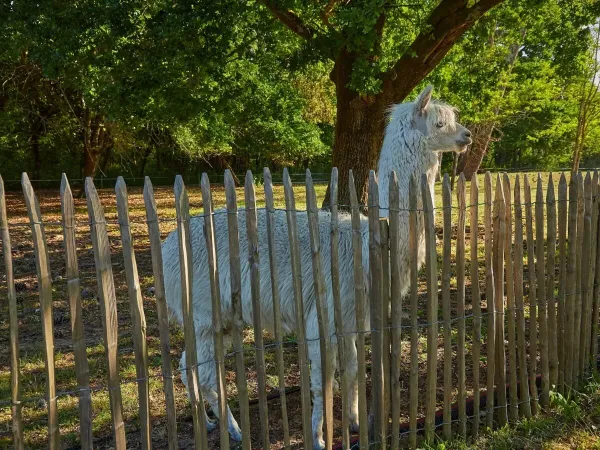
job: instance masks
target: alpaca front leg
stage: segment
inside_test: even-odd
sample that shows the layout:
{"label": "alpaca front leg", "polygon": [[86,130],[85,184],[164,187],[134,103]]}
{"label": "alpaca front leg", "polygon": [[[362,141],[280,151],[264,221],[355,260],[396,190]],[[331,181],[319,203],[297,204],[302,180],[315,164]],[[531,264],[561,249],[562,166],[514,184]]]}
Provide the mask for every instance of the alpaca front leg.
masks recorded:
{"label": "alpaca front leg", "polygon": [[357,372],[358,365],[357,352],[355,341],[353,338],[347,338],[347,349],[346,353],[347,363],[346,367],[341,370],[346,370],[347,390],[348,395],[347,402],[347,406],[349,409],[350,431],[357,434],[359,431],[358,395]]}
{"label": "alpaca front leg", "polygon": [[310,360],[311,370],[310,376],[311,378],[311,388],[313,399],[312,421],[313,441],[313,450],[321,450],[325,448],[325,443],[323,439],[323,401],[322,378],[319,341],[315,339],[319,336],[306,336],[309,341],[308,348],[308,355]]}
{"label": "alpaca front leg", "polygon": [[[186,352],[184,351],[180,360],[179,368],[181,375],[181,379],[186,389],[188,400],[190,397],[187,376],[188,369],[187,371],[186,366]],[[203,404],[202,410],[203,412],[207,430],[209,432],[215,429],[217,425],[215,420],[211,419],[208,415]]]}

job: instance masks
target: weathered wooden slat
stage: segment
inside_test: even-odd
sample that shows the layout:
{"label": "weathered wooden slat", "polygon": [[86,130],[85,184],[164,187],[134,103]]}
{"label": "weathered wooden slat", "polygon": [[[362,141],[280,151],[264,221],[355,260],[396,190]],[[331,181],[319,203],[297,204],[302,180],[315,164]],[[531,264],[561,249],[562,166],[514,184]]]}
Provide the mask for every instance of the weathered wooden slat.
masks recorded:
{"label": "weathered wooden slat", "polygon": [[92,421],[92,410],[91,393],[89,387],[89,369],[86,351],[86,344],[83,326],[78,263],[77,258],[76,229],[73,196],[66,176],[63,172],[61,180],[60,193],[63,228],[63,242],[65,253],[67,289],[69,300],[74,359],[79,396],[80,441],[82,449],[93,449]]}
{"label": "weathered wooden slat", "polygon": [[161,242],[157,208],[152,184],[149,177],[145,177],[144,189],[143,193],[145,205],[154,281],[154,293],[158,320],[163,382],[163,388],[165,395],[165,405],[167,436],[168,450],[176,450],[178,446],[176,413],[173,386],[173,379],[170,350],[169,317],[166,302]]}
{"label": "weathered wooden slat", "polygon": [[523,219],[521,201],[521,195],[520,178],[518,174],[515,179],[514,196],[514,211],[515,221],[514,234],[515,238],[514,251],[514,280],[515,302],[517,325],[518,356],[519,364],[520,398],[519,410],[521,411],[521,415],[527,418],[531,417],[531,410],[529,384],[527,359],[526,336],[526,327],[523,294]]}
{"label": "weathered wooden slat", "polygon": [[447,172],[443,177],[442,188],[443,228],[443,256],[441,280],[443,319],[444,361],[444,369],[443,386],[444,396],[443,419],[443,435],[445,440],[451,440],[452,435],[451,430],[452,399],[453,395],[452,378],[452,328],[450,294],[450,282],[452,231],[452,202],[450,182]]}
{"label": "weathered wooden slat", "polygon": [[104,212],[97,192],[92,179],[88,177],[85,181],[85,191],[94,255],[104,337],[104,342],[106,351],[108,367],[108,384],[111,409],[114,443],[116,450],[126,450],[126,444],[119,371],[118,356],[118,345],[117,341],[118,331],[117,306],[111,260],[110,246]]}
{"label": "weathered wooden slat", "polygon": [[[269,249],[270,276],[272,290],[274,325],[274,336],[275,342],[282,342],[283,334],[281,321],[277,251],[275,240],[275,212],[272,177],[269,169],[265,167],[263,171],[266,211],[267,238]],[[226,190],[228,200],[230,244],[231,259],[234,255],[231,250],[233,247],[236,257],[236,267],[231,266],[232,282],[234,284],[234,272],[236,285],[235,294],[232,286],[232,305],[235,300],[234,315],[239,319],[239,325],[237,347],[242,351],[242,333],[243,329],[241,297],[239,250],[237,216],[237,209],[234,180],[228,169],[225,176]],[[290,442],[287,406],[287,400],[285,392],[285,368],[283,356],[283,345],[276,345],[275,350],[277,363],[284,444],[285,449],[290,449]],[[236,380],[244,392],[245,407],[242,417],[249,429],[248,408],[248,394],[245,376],[236,376]],[[237,373],[245,374],[243,353],[236,360]],[[334,263],[332,254],[332,279],[334,271],[333,267]],[[339,285],[339,266],[338,268],[338,287]],[[242,430],[244,438],[247,432]],[[247,444],[249,449],[250,441],[248,440]],[[338,301],[339,299],[339,286],[338,288]],[[232,259],[229,264],[234,264]]]}
{"label": "weathered wooden slat", "polygon": [[437,384],[437,352],[438,330],[438,287],[437,258],[434,209],[431,193],[425,173],[421,179],[421,191],[425,224],[426,260],[427,286],[428,297],[427,306],[427,320],[429,324],[427,332],[427,368],[425,422],[425,437],[427,442],[433,443],[435,432],[436,396]]}
{"label": "weathered wooden slat", "polygon": [[38,201],[28,177],[26,173],[23,173],[21,182],[31,227],[37,272],[42,329],[46,377],[46,392],[48,404],[48,449],[60,449],[60,442],[55,377],[54,342],[53,327],[52,282],[48,250],[47,248],[45,231]]}
{"label": "weathered wooden slat", "polygon": [[537,330],[537,282],[535,264],[535,252],[533,222],[533,215],[532,211],[533,207],[531,192],[528,176],[524,174],[523,178],[524,184],[524,192],[526,223],[527,255],[527,271],[529,286],[529,331],[530,357],[529,361],[530,367],[529,373],[530,379],[529,383],[532,414],[536,415],[538,411],[538,392],[536,383],[537,373],[537,360],[538,348],[537,341],[538,337]]}
{"label": "weathered wooden slat", "polygon": [[515,320],[516,313],[515,308],[515,302],[513,244],[512,246],[513,234],[512,201],[510,180],[506,172],[503,176],[503,183],[505,203],[505,217],[506,231],[505,235],[506,303],[508,347],[509,393],[509,417],[511,422],[515,422],[519,419],[518,406],[517,369],[516,339]]}
{"label": "weathered wooden slat", "polygon": [[584,200],[585,204],[584,223],[583,252],[582,257],[582,284],[581,291],[582,303],[581,328],[579,345],[580,349],[579,354],[579,369],[582,379],[586,376],[589,359],[589,353],[591,334],[591,324],[592,310],[589,281],[591,276],[592,252],[592,184],[590,172],[588,170],[584,182]]}
{"label": "weathered wooden slat", "polygon": [[383,351],[382,353],[383,379],[383,416],[382,420],[383,426],[383,434],[386,438],[385,446],[387,444],[387,438],[389,435],[390,402],[391,398],[390,381],[390,319],[389,315],[390,307],[390,259],[389,236],[389,224],[387,218],[379,218],[381,240],[380,243],[382,259],[382,344]]}
{"label": "weathered wooden slat", "polygon": [[564,326],[564,350],[565,368],[564,375],[565,393],[570,392],[573,387],[574,382],[573,357],[575,312],[577,249],[577,243],[578,187],[578,179],[576,174],[572,174],[569,184],[568,233],[568,250],[566,266],[566,276],[565,309],[566,310]]}
{"label": "weathered wooden slat", "polygon": [[[295,199],[293,187],[287,168],[283,171],[283,179],[289,242],[293,282],[295,310],[296,318],[296,331],[298,342],[298,349],[300,373],[301,400],[303,428],[303,438],[307,446],[312,440],[312,428],[310,407],[311,403],[310,390],[310,381],[307,351],[303,297],[301,263],[301,258],[299,246]],[[359,361],[359,373],[360,371],[360,359]],[[365,427],[366,425],[366,413],[365,415]],[[363,436],[361,433],[361,445]],[[364,357],[363,359],[363,370],[364,368]]]}
{"label": "weathered wooden slat", "polygon": [[502,426],[508,422],[507,407],[506,382],[506,361],[505,342],[506,336],[504,322],[505,313],[504,292],[504,257],[506,233],[505,214],[505,202],[501,176],[498,174],[496,182],[496,187],[494,203],[494,245],[493,249],[494,253],[495,292],[496,318],[496,376],[498,389],[497,390],[497,412],[498,422]]}
{"label": "weathered wooden slat", "polygon": [[496,329],[494,269],[492,250],[493,245],[492,232],[492,196],[493,191],[491,174],[486,171],[484,189],[485,199],[484,219],[485,233],[485,259],[486,281],[486,302],[488,325],[486,340],[487,372],[486,417],[487,428],[493,428],[494,410],[494,398],[496,350]]}
{"label": "weathered wooden slat", "polygon": [[[392,170],[389,181],[389,234],[391,293],[391,366],[390,370],[391,386],[391,415],[392,431],[398,426],[400,420],[401,404],[400,360],[402,352],[402,336],[401,332],[402,316],[402,299],[400,282],[400,257],[399,253],[400,239],[399,233],[400,221],[400,203],[398,178],[396,172]],[[391,450],[399,450],[400,438],[399,433],[393,432],[391,442]]]}
{"label": "weathered wooden slat", "polygon": [[479,282],[479,259],[478,255],[479,225],[479,189],[476,175],[471,178],[470,197],[470,233],[471,297],[473,316],[472,362],[473,384],[473,410],[472,435],[475,440],[478,436],[480,423],[480,368],[481,338],[481,298]]}
{"label": "weathered wooden slat", "polygon": [[557,330],[558,374],[558,392],[563,393],[564,391],[566,358],[565,343],[566,339],[565,326],[567,311],[565,300],[567,277],[566,263],[567,261],[567,221],[568,203],[567,183],[564,173],[561,173],[558,188],[558,229],[559,251],[559,273],[558,286],[557,309]]}
{"label": "weathered wooden slat", "polygon": [[582,295],[582,276],[584,260],[584,246],[583,248],[585,233],[585,208],[584,185],[582,173],[578,171],[577,176],[578,180],[577,189],[578,204],[577,217],[577,241],[576,278],[575,303],[573,346],[573,384],[579,384],[581,374],[579,364],[581,328],[583,300]]}
{"label": "weathered wooden slat", "polygon": [[134,249],[129,220],[128,197],[125,181],[122,177],[118,177],[115,188],[118,218],[123,252],[125,272],[131,311],[132,329],[138,390],[140,430],[140,445],[142,449],[151,449],[151,439],[150,405],[149,394],[148,363],[146,323],[142,297]]}
{"label": "weathered wooden slat", "polygon": [[538,284],[539,326],[539,337],[540,343],[539,347],[540,355],[541,383],[541,391],[540,403],[543,409],[547,409],[549,405],[549,373],[548,350],[547,308],[546,287],[545,279],[546,275],[544,223],[544,205],[543,186],[541,176],[538,172],[537,182],[535,214],[536,236],[536,264]]}
{"label": "weathered wooden slat", "polygon": [[369,222],[369,252],[370,284],[370,307],[372,355],[372,391],[373,405],[372,410],[374,429],[372,446],[376,449],[385,448],[385,437],[383,428],[384,404],[383,390],[384,384],[383,359],[383,284],[383,274],[381,248],[381,237],[379,219],[379,204],[378,183],[374,171],[370,171],[369,176],[368,214]]}
{"label": "weathered wooden slat", "polygon": [[593,297],[592,301],[593,307],[592,306],[591,349],[591,364],[593,373],[598,373],[597,361],[598,359],[598,339],[599,327],[600,303],[600,187],[598,177],[598,171],[594,171],[594,182],[595,193],[593,206],[596,218],[594,219],[595,229],[594,234],[596,241],[594,247],[595,254],[594,256],[595,262],[592,293]]}
{"label": "weathered wooden slat", "polygon": [[[410,259],[410,325],[411,329],[410,340],[410,353],[409,408],[410,448],[415,449],[417,440],[417,418],[419,391],[418,383],[419,379],[419,340],[418,317],[418,227],[417,209],[418,207],[418,183],[415,175],[411,174],[409,189],[409,237]],[[390,189],[396,189],[395,186]]]}
{"label": "weathered wooden slat", "polygon": [[212,195],[208,175],[204,172],[201,176],[201,186],[204,214],[204,234],[208,257],[209,278],[211,289],[211,299],[212,321],[216,375],[216,388],[218,397],[219,435],[219,441],[221,448],[227,449],[229,445],[228,420],[228,413],[227,396],[225,388],[226,380],[224,343],[223,336],[223,324],[221,308],[220,282],[213,212]]}
{"label": "weathered wooden slat", "polygon": [[458,218],[456,257],[457,287],[457,311],[458,341],[457,345],[458,385],[459,432],[462,439],[466,439],[466,427],[467,423],[466,404],[466,375],[465,352],[465,340],[466,336],[465,329],[465,251],[466,205],[466,183],[464,175],[461,173],[458,179],[457,186]]}
{"label": "weathered wooden slat", "polygon": [[4,266],[6,278],[9,316],[10,351],[11,385],[11,407],[13,442],[13,446],[15,450],[24,450],[22,410],[21,397],[19,342],[17,300],[14,279],[12,257],[12,249],[8,225],[4,183],[0,175],[0,235],[2,242],[2,248],[4,259]]}
{"label": "weathered wooden slat", "polygon": [[266,374],[264,354],[262,316],[260,301],[261,301],[260,287],[259,258],[259,242],[257,220],[255,188],[252,172],[249,169],[246,174],[245,185],[246,228],[247,232],[251,284],[252,312],[255,345],[256,347],[255,356],[257,375],[259,406],[259,412],[261,431],[261,438],[263,449],[270,449],[268,414],[268,409],[266,397]]}
{"label": "weathered wooden slat", "polygon": [[306,195],[309,235],[311,250],[314,289],[316,302],[317,316],[319,331],[319,340],[321,364],[324,416],[324,440],[326,449],[332,448],[333,440],[333,394],[332,387],[333,375],[331,338],[329,328],[329,314],[325,290],[325,282],[322,268],[318,210],[315,189],[310,170],[306,169]]}
{"label": "weathered wooden slat", "polygon": [[597,345],[598,327],[597,320],[598,302],[595,293],[595,288],[597,284],[596,278],[596,274],[598,270],[598,221],[599,217],[598,204],[599,182],[599,175],[596,169],[593,174],[592,183],[592,248],[590,272],[588,291],[590,296],[591,310],[590,332],[588,344],[588,363],[592,373],[597,372],[597,358],[594,357],[595,353],[593,348]]}
{"label": "weathered wooden slat", "polygon": [[555,291],[556,253],[556,208],[554,188],[552,174],[550,172],[546,197],[547,219],[547,254],[546,277],[547,285],[546,289],[547,301],[548,329],[549,375],[549,387],[557,386],[558,378],[557,321]]}
{"label": "weathered wooden slat", "polygon": [[192,300],[193,274],[193,258],[191,240],[189,206],[189,198],[182,178],[179,174],[175,180],[174,188],[177,222],[182,300],[182,311],[184,334],[186,372],[188,391],[192,412],[195,449],[208,450],[207,433],[203,398],[198,385],[198,367],[193,304]]}

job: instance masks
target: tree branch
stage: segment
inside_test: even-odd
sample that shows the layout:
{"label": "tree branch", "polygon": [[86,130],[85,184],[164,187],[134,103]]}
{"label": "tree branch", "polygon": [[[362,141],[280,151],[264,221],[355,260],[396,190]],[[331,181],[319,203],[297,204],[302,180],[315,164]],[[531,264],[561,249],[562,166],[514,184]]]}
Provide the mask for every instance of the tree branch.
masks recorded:
{"label": "tree branch", "polygon": [[282,10],[276,5],[274,1],[268,0],[260,0],[278,20],[292,31],[301,37],[307,40],[312,39],[314,33],[312,29],[303,23],[303,21],[293,12],[286,10]]}
{"label": "tree branch", "polygon": [[[469,8],[467,0],[442,0],[439,4],[431,13],[426,22],[424,29],[415,39],[411,45],[388,73],[384,75],[384,92],[388,92],[386,100],[390,103],[401,103],[416,85],[432,71],[448,52],[459,38],[474,25],[477,20],[493,7],[503,2],[505,0],[481,0]],[[396,76],[399,72],[403,76]]]}

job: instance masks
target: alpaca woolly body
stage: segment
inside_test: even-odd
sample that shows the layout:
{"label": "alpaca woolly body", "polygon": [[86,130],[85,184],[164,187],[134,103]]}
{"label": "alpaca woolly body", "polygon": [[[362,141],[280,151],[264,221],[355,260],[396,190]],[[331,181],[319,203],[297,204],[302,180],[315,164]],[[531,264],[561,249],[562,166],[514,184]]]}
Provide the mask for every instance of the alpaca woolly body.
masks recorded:
{"label": "alpaca woolly body", "polygon": [[[421,174],[426,174],[432,195],[440,151],[462,151],[470,141],[470,132],[455,122],[454,109],[448,105],[430,102],[432,88],[428,86],[414,103],[396,105],[391,111],[378,167],[379,176],[381,216],[388,217],[389,176],[392,170],[396,171],[399,180],[401,209],[407,209],[410,176],[414,174],[419,182]],[[211,295],[203,215],[190,219],[191,244],[193,257],[193,309],[196,337],[200,389],[214,412],[218,411],[216,370],[214,359]],[[304,313],[309,357],[311,364],[311,388],[313,396],[313,447],[323,448],[322,433],[323,411],[321,368],[318,325],[315,299],[307,212],[298,212],[297,217],[300,248]],[[352,428],[358,430],[358,403],[356,379],[357,365],[354,295],[352,233],[350,215],[340,212],[340,239],[339,243],[340,283],[344,332],[348,334],[347,364],[344,370],[348,375],[349,415]],[[281,307],[281,320],[284,333],[293,333],[296,328],[290,250],[286,217],[284,211],[276,211],[274,229]],[[232,321],[228,236],[227,231],[227,213],[219,209],[214,215],[222,314],[225,328],[231,327]],[[162,245],[166,296],[169,308],[178,320],[182,321],[178,234],[174,230]],[[266,211],[260,208],[257,212],[259,237],[261,316],[265,329],[274,330],[270,272],[266,226]],[[325,211],[318,211],[322,270],[325,281],[330,330],[335,330],[330,257],[331,246],[330,214]],[[252,325],[252,308],[245,211],[241,209],[238,215],[241,270],[241,290],[243,319],[246,324]],[[409,288],[408,212],[402,211],[400,215],[400,295],[404,296]],[[365,291],[368,291],[369,252],[368,219],[362,216],[361,227]],[[422,214],[418,214],[418,258],[420,266],[425,258],[425,240]],[[240,430],[228,407],[229,434],[236,440],[241,440]],[[365,296],[366,327],[369,328],[369,295]],[[186,372],[182,370],[182,378],[187,388]],[[230,345],[231,339],[226,328],[226,342]],[[419,208],[422,204],[421,195],[417,195]],[[185,366],[185,352],[180,364]],[[338,353],[334,347],[333,358]],[[335,335],[331,343],[336,344]]]}

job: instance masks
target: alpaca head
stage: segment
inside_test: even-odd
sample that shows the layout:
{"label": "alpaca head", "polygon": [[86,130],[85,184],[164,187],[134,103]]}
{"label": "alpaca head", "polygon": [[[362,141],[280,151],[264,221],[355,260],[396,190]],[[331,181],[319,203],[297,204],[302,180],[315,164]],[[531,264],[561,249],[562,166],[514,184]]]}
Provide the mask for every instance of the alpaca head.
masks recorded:
{"label": "alpaca head", "polygon": [[434,152],[444,152],[453,151],[457,153],[463,153],[472,142],[470,131],[456,121],[456,114],[457,110],[453,107],[444,103],[431,100],[433,90],[433,86],[428,85],[421,93],[413,104],[412,113],[412,124],[415,129],[423,135],[426,150]]}

